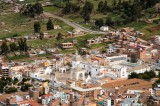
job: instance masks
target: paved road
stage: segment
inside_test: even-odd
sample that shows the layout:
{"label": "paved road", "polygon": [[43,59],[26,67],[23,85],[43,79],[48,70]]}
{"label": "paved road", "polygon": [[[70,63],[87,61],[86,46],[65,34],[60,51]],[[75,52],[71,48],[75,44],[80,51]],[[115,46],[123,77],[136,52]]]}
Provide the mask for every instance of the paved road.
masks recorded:
{"label": "paved road", "polygon": [[81,26],[82,25],[76,24],[78,23],[71,22],[68,20],[58,16],[50,13],[48,12],[44,12],[44,14],[45,16],[55,18],[60,20],[72,27],[81,31],[84,32],[91,34],[106,34],[109,32],[97,31],[91,30]]}

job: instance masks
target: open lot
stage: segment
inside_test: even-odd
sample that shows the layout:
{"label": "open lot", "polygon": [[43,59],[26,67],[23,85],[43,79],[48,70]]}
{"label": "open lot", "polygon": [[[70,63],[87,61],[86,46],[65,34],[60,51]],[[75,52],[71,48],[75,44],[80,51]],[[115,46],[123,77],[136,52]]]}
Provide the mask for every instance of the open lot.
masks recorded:
{"label": "open lot", "polygon": [[19,36],[23,36],[32,34],[33,33],[34,33],[33,25],[35,21],[39,21],[41,25],[41,30],[42,32],[46,31],[50,34],[55,34],[60,33],[58,32],[65,33],[66,31],[70,31],[74,29],[63,22],[59,20],[52,20],[54,25],[59,25],[63,28],[60,29],[47,31],[46,26],[46,22],[47,24],[48,19],[42,20],[37,20],[35,19],[22,16],[21,17],[19,13],[7,13],[9,14],[4,14],[0,16],[0,39],[8,38],[9,37],[13,37],[16,33]]}

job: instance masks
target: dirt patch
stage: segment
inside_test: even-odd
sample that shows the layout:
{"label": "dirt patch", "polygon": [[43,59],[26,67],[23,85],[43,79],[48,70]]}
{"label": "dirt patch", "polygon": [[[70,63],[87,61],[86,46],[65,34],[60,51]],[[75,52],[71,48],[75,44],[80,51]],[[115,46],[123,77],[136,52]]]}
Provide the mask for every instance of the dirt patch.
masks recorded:
{"label": "dirt patch", "polygon": [[156,32],[160,31],[160,25],[155,26],[150,28],[147,28],[152,32]]}

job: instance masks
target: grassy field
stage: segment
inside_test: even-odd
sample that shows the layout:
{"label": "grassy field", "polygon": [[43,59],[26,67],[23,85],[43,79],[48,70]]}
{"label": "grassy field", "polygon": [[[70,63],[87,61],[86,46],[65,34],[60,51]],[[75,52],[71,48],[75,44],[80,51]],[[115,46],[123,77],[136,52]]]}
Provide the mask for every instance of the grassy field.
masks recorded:
{"label": "grassy field", "polygon": [[48,31],[46,29],[46,24],[48,20],[49,19],[43,20],[45,21],[41,20],[36,20],[32,18],[28,18],[23,16],[20,16],[19,13],[7,13],[9,14],[1,15],[0,18],[0,22],[1,24],[4,23],[2,24],[4,25],[0,25],[0,39],[2,39],[6,38],[11,37],[16,34],[19,36],[23,36],[32,34],[33,33],[34,33],[33,25],[35,21],[40,21],[41,25],[41,30],[42,32],[46,31],[50,34],[57,34],[59,32],[66,33],[66,31],[70,31],[74,29],[73,28],[67,25],[63,22],[58,20],[53,20],[53,24],[58,25],[59,25],[63,28],[60,29]]}
{"label": "grassy field", "polygon": [[[60,42],[56,41],[56,39],[54,38],[48,39],[44,39],[42,40],[38,39],[33,41],[29,41],[27,42],[29,46],[31,46],[35,48],[51,48],[55,47],[55,43],[71,42],[74,40],[77,40],[77,43],[73,48],[69,49],[61,49],[60,53],[64,53],[66,54],[70,53],[74,53],[76,50],[82,48],[80,47],[84,47],[84,41],[88,39],[100,36],[103,36],[101,35],[88,34],[84,36],[81,36],[73,38],[66,38],[61,40]],[[96,44],[86,49],[89,49],[87,50],[93,49],[100,48],[98,47],[103,47],[107,45],[107,43],[102,43],[100,44]]]}
{"label": "grassy field", "polygon": [[15,56],[9,57],[10,60],[16,60],[28,58],[28,56],[26,55],[19,55]]}
{"label": "grassy field", "polygon": [[37,2],[38,1],[39,3],[43,3],[47,1],[46,0],[29,0],[19,1],[17,0],[18,3],[23,4],[32,4]]}
{"label": "grassy field", "polygon": [[[44,47],[44,48],[47,47],[55,47],[54,43],[55,45],[55,43],[59,43],[55,38],[50,38],[52,39],[45,39],[41,40],[39,39],[31,41],[28,41],[28,45],[36,48],[43,48]],[[96,37],[97,36],[103,36],[101,35],[88,34],[84,36],[81,36],[73,38],[65,38],[60,41],[60,43],[66,42],[72,42],[73,40],[77,40],[78,44],[76,44],[80,47],[83,47],[84,41],[84,40]],[[43,46],[45,45],[45,47]]]}
{"label": "grassy field", "polygon": [[57,13],[61,12],[61,8],[59,8],[55,6],[45,6],[47,7],[43,7],[44,11],[52,13]]}
{"label": "grassy field", "polygon": [[17,13],[7,13],[9,14],[1,15],[0,18],[0,22],[5,24],[3,25],[1,25],[0,30],[0,38],[4,38],[11,37],[15,34],[18,34],[20,36],[27,34],[29,34],[33,32],[33,27],[32,29],[33,24],[33,20],[29,18],[23,17],[19,17],[21,16]]}

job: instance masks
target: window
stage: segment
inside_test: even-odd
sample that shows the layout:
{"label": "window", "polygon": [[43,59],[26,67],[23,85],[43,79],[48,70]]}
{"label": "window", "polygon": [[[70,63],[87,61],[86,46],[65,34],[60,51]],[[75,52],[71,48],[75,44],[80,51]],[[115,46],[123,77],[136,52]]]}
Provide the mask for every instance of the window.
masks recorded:
{"label": "window", "polygon": [[111,100],[111,105],[114,105],[114,100]]}

